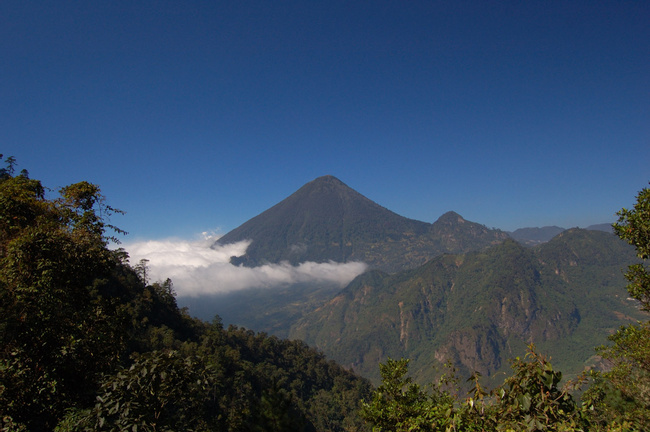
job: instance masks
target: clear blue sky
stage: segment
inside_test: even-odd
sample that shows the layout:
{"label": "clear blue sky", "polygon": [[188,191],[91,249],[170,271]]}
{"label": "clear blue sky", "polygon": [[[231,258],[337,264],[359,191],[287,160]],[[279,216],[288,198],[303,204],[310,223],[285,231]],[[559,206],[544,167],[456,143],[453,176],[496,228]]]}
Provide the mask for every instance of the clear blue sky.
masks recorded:
{"label": "clear blue sky", "polygon": [[19,165],[52,189],[85,179],[100,186],[111,204],[128,212],[112,221],[131,233],[130,238],[187,237],[204,230],[230,230],[273,205],[319,175],[332,174],[372,200],[404,216],[431,222],[450,209],[470,220],[508,230],[528,226],[558,225],[568,227],[613,221],[616,210],[632,204],[637,192],[650,182],[650,2],[640,1],[496,1],[59,1],[0,1],[0,153],[16,156]]}

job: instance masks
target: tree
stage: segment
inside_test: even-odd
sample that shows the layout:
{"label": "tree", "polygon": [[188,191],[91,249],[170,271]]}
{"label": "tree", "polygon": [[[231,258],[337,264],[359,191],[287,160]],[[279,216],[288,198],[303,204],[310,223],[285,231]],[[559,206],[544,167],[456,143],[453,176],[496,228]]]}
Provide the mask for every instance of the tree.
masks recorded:
{"label": "tree", "polygon": [[139,261],[139,262],[135,267],[134,265],[134,269],[142,281],[143,286],[147,286],[147,285],[149,281],[149,268],[148,266],[149,260],[144,258]]}
{"label": "tree", "polygon": [[[650,322],[646,321],[623,327],[609,338],[613,345],[599,348],[601,356],[610,362],[611,369],[603,374],[595,374],[596,383],[587,394],[587,399],[593,408],[595,421],[604,427],[620,427],[626,430],[650,430]],[[650,189],[645,188],[639,192],[633,209],[624,208],[618,212],[619,220],[613,225],[615,233],[622,239],[635,247],[637,255],[643,262],[630,265],[625,275],[629,282],[627,289],[631,297],[639,301],[641,309],[650,312],[650,276],[646,262],[650,257]]]}
{"label": "tree", "polygon": [[638,193],[637,201],[633,209],[629,210],[625,208],[621,209],[617,214],[619,218],[618,222],[613,225],[614,231],[619,237],[635,247],[637,255],[645,263],[639,263],[629,266],[626,276],[629,282],[627,289],[631,296],[639,301],[643,310],[650,311],[650,275],[646,263],[650,256],[650,188],[645,188]]}
{"label": "tree", "polygon": [[0,383],[0,404],[3,408],[2,414],[18,425],[23,424],[30,430],[51,430],[68,407],[92,399],[100,374],[111,369],[119,360],[124,348],[124,326],[111,295],[113,288],[112,270],[120,263],[115,255],[105,247],[107,243],[105,216],[113,210],[103,204],[103,198],[98,187],[84,182],[62,188],[59,199],[47,200],[41,183],[21,175],[12,177],[15,160],[8,160],[8,166],[0,177]]}
{"label": "tree", "polygon": [[362,409],[362,415],[373,427],[373,431],[423,431],[454,430],[462,421],[456,394],[445,388],[449,383],[455,383],[455,378],[448,379],[448,376],[443,376],[437,385],[432,386],[430,392],[425,391],[408,376],[408,359],[393,360],[389,358],[385,364],[380,364],[380,371],[382,378],[382,383],[375,391],[372,396],[372,400],[363,404]]}
{"label": "tree", "polygon": [[490,423],[496,425],[496,429],[503,430],[552,431],[576,431],[583,430],[584,423],[580,409],[569,392],[574,384],[570,382],[559,388],[563,373],[554,370],[550,362],[543,356],[536,352],[534,346],[530,345],[524,359],[516,358],[512,363],[513,374],[505,380],[503,384],[491,392],[497,398],[496,403],[492,406]]}
{"label": "tree", "polygon": [[108,431],[133,430],[150,431],[171,431],[180,429],[191,431],[205,431],[218,429],[224,425],[218,420],[224,417],[224,413],[220,409],[215,396],[222,392],[221,385],[216,378],[215,366],[206,363],[202,357],[190,355],[183,355],[176,351],[154,351],[139,355],[134,355],[134,362],[129,368],[123,368],[103,382],[95,407],[84,414],[73,413],[72,417],[78,421],[67,420],[69,430]]}
{"label": "tree", "polygon": [[[12,177],[15,170],[16,161],[15,157],[11,156],[10,156],[5,159],[6,168],[0,168],[0,181],[5,180]],[[2,153],[0,154],[0,161],[3,157]]]}
{"label": "tree", "polygon": [[373,431],[491,431],[495,430],[510,431],[582,431],[587,425],[582,410],[575,402],[569,391],[574,383],[568,383],[560,389],[561,373],[554,370],[546,358],[538,354],[531,344],[525,357],[513,359],[512,366],[513,373],[505,379],[502,385],[488,392],[479,383],[480,375],[476,374],[467,381],[475,383],[464,401],[459,398],[456,383],[455,373],[447,374],[427,392],[411,381],[407,374],[408,360],[389,360],[380,366],[383,384],[375,390],[371,401],[364,404],[362,415],[373,427]]}
{"label": "tree", "polygon": [[362,398],[370,392],[370,384],[298,341],[285,341],[237,328],[225,330],[217,318],[212,326],[193,318],[177,306],[172,280],[149,283],[145,261],[140,269],[130,267],[126,252],[109,250],[107,245],[121,231],[108,223],[108,217],[119,211],[107,205],[99,187],[85,181],[64,187],[52,199],[46,196],[44,187],[25,173],[15,176],[15,159],[7,158],[7,167],[0,171],[0,431],[163,430],[296,431],[325,431],[364,430],[356,413]]}

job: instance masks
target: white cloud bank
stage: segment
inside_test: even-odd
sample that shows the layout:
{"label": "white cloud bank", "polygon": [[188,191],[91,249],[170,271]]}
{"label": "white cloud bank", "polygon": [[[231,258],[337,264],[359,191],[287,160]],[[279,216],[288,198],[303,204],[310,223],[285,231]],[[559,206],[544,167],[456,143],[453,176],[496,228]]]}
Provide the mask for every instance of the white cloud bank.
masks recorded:
{"label": "white cloud bank", "polygon": [[251,242],[247,241],[223,246],[210,247],[217,238],[204,235],[203,239],[194,241],[173,239],[144,241],[125,243],[121,246],[129,253],[131,265],[137,265],[141,259],[148,259],[149,279],[153,281],[171,279],[178,297],[194,297],[202,295],[224,293],[251,288],[270,288],[294,283],[317,282],[335,283],[342,287],[367,269],[366,264],[358,262],[344,263],[322,263],[306,262],[294,267],[288,263],[272,264],[252,268],[231,265],[229,261],[232,256],[242,256]]}

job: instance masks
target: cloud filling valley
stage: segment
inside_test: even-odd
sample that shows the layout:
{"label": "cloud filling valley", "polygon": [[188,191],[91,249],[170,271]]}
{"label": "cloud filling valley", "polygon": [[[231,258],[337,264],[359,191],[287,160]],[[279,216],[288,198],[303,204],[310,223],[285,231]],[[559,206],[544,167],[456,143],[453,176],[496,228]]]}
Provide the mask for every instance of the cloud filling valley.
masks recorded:
{"label": "cloud filling valley", "polygon": [[325,263],[307,262],[294,266],[286,262],[275,264],[269,264],[252,268],[233,265],[229,263],[231,256],[243,256],[251,242],[245,241],[227,245],[213,245],[217,238],[204,233],[203,238],[196,240],[173,239],[126,242],[121,246],[129,253],[131,265],[137,265],[143,258],[148,260],[148,280],[159,281],[170,278],[179,297],[195,297],[203,295],[227,293],[252,288],[271,288],[295,283],[324,282],[338,284],[342,287],[367,269],[366,264],[360,262],[340,263],[331,262]]}

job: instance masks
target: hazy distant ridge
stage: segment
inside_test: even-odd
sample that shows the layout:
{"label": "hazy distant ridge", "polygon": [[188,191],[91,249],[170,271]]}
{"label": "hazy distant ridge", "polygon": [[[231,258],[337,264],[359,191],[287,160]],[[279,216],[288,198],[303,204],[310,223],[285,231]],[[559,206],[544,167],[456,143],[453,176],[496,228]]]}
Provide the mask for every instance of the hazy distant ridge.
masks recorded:
{"label": "hazy distant ridge", "polygon": [[542,228],[535,227],[521,228],[508,233],[512,238],[523,244],[530,246],[542,243],[547,242],[566,229],[556,226],[547,226]]}
{"label": "hazy distant ridge", "polygon": [[[566,230],[567,229],[556,226],[547,226],[545,227],[530,227],[518,229],[512,232],[508,232],[509,235],[520,243],[527,246],[532,246],[547,242],[557,235]],[[601,224],[591,225],[585,228],[587,230],[608,232],[609,233],[613,233],[611,222]]]}

